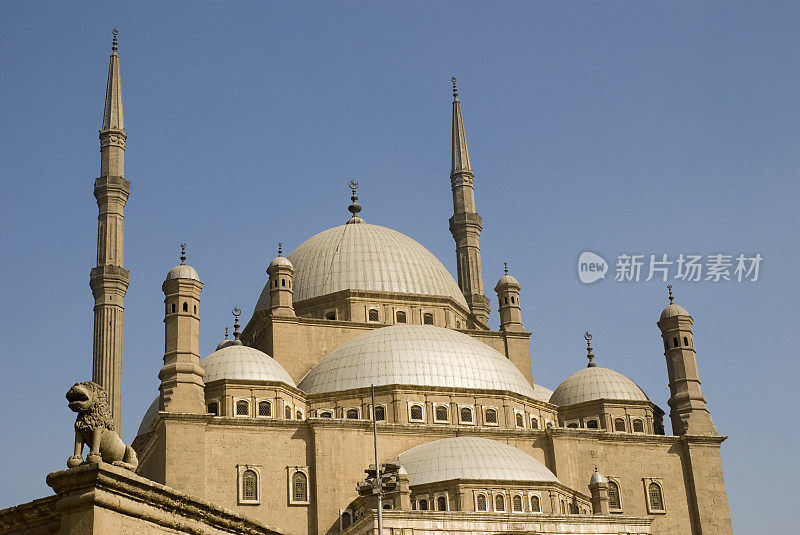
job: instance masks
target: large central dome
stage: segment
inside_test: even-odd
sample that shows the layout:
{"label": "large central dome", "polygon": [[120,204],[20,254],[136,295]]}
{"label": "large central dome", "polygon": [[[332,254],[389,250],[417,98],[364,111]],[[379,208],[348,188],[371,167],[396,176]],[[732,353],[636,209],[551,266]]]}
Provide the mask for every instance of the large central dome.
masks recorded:
{"label": "large central dome", "polygon": [[[441,262],[428,250],[410,237],[389,228],[365,223],[341,225],[322,232],[308,239],[287,256],[295,268],[293,279],[294,303],[348,289],[449,297],[468,311],[468,306],[462,292],[451,275]],[[256,306],[255,311],[269,308],[269,288],[265,286]]]}

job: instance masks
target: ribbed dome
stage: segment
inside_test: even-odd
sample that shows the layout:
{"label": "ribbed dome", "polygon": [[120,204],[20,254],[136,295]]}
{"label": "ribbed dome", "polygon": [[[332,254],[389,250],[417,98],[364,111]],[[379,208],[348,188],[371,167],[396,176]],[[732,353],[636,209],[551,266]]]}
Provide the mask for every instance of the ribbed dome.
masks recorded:
{"label": "ribbed dome", "polygon": [[558,482],[556,476],[542,463],[523,451],[510,445],[485,438],[471,437],[455,437],[432,441],[410,449],[398,456],[400,463],[408,472],[411,486],[457,479],[514,481]]}
{"label": "ribbed dome", "polygon": [[689,316],[689,313],[681,306],[674,303],[671,303],[665,307],[662,312],[660,318],[662,320],[666,318],[681,315]]}
{"label": "ribbed dome", "polygon": [[282,256],[278,256],[273,259],[270,263],[268,267],[279,266],[289,267],[293,267],[291,261],[287,258]]}
{"label": "ribbed dome", "polygon": [[560,406],[566,406],[599,399],[646,401],[649,399],[639,386],[633,381],[619,372],[604,367],[587,367],[571,375],[557,387],[550,399],[550,403]]}
{"label": "ribbed dome", "polygon": [[[452,276],[436,257],[420,244],[411,238],[394,230],[380,226],[363,223],[342,225],[322,232],[308,239],[288,256],[295,270],[293,278],[294,303],[348,289],[450,297],[464,308],[469,309],[465,298]],[[269,308],[269,288],[266,284],[255,307],[256,311]]]}
{"label": "ribbed dome", "polygon": [[303,378],[298,387],[310,394],[341,391],[352,389],[395,384],[497,390],[506,390],[540,400],[531,385],[509,359],[487,345],[457,331],[428,325],[396,325],[377,329],[361,335],[343,344],[328,354]]}
{"label": "ribbed dome", "polygon": [[241,380],[272,381],[282,382],[295,387],[294,382],[286,370],[274,359],[265,353],[253,348],[234,342],[212,353],[200,362],[201,367],[205,370],[204,382],[207,384],[220,379]]}
{"label": "ribbed dome", "polygon": [[165,280],[178,279],[191,279],[199,281],[199,276],[196,270],[192,267],[188,265],[184,264],[179,264],[172,268],[168,273]]}

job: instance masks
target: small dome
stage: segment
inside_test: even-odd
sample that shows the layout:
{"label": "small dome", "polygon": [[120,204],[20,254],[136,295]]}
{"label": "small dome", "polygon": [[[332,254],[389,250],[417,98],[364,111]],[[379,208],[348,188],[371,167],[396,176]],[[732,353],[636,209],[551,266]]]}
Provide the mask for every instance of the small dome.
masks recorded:
{"label": "small dome", "polygon": [[191,279],[195,280],[200,281],[199,276],[196,270],[192,267],[188,265],[184,264],[179,264],[172,268],[168,273],[165,280],[180,279]]}
{"label": "small dome", "polygon": [[508,274],[501,277],[496,285],[495,289],[503,288],[504,287],[511,286],[522,287],[519,283],[516,278]]}
{"label": "small dome", "polygon": [[550,399],[550,403],[560,406],[567,406],[588,401],[603,399],[634,401],[648,401],[649,399],[636,383],[622,374],[610,369],[596,366],[584,368],[573,374],[560,384],[553,393]]}
{"label": "small dome", "polygon": [[602,483],[606,483],[607,481],[605,477],[596,470],[595,471],[591,477],[590,482],[590,484]]}
{"label": "small dome", "polygon": [[[434,255],[423,246],[411,238],[397,231],[377,225],[363,223],[343,225],[326,230],[308,239],[287,256],[294,267],[293,286],[295,303],[347,289],[448,297],[466,310],[470,310],[462,292],[450,273]],[[264,287],[254,311],[269,309],[269,284]]]}
{"label": "small dome", "polygon": [[550,389],[537,384],[533,384],[534,392],[534,398],[548,403],[554,391]]}
{"label": "small dome", "polygon": [[671,317],[681,315],[689,316],[689,313],[681,306],[674,303],[670,303],[669,305],[664,308],[661,314],[660,319],[662,320]]}
{"label": "small dome", "polygon": [[158,413],[159,401],[159,397],[157,396],[147,409],[142,419],[139,427],[137,431],[137,436],[141,435],[148,432],[151,424],[155,418]]}
{"label": "small dome", "polygon": [[467,335],[454,330],[428,325],[395,325],[369,331],[337,347],[312,368],[297,387],[309,394],[321,393],[396,384],[510,391],[535,399],[540,399],[531,385],[509,359],[491,347]]}
{"label": "small dome", "polygon": [[286,267],[293,268],[291,261],[287,258],[282,256],[278,256],[273,259],[270,263],[268,267],[269,268],[276,266],[281,266]]}
{"label": "small dome", "polygon": [[454,437],[432,441],[410,449],[399,455],[398,459],[409,475],[410,485],[414,486],[456,479],[510,481],[558,482],[557,478],[543,463],[516,447],[490,439],[475,437]]}
{"label": "small dome", "polygon": [[234,343],[234,341],[229,339],[225,338],[218,344],[215,351],[217,351]]}
{"label": "small dome", "polygon": [[205,370],[204,380],[206,384],[220,379],[241,380],[272,381],[282,382],[294,387],[296,385],[287,371],[272,357],[256,349],[231,341],[230,344],[212,353],[200,362],[201,367]]}

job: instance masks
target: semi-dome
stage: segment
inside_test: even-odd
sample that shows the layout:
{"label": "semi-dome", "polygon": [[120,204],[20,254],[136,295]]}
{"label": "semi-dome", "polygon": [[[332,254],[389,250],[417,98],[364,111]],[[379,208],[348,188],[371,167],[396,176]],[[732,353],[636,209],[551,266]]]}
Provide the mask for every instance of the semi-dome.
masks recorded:
{"label": "semi-dome", "polygon": [[556,476],[542,463],[530,455],[513,446],[490,439],[475,437],[454,437],[432,441],[406,451],[398,456],[399,461],[409,474],[410,485],[414,486],[456,479],[479,480],[549,482],[558,482]]}
{"label": "semi-dome", "polygon": [[[342,225],[322,232],[308,239],[287,256],[295,270],[293,278],[294,303],[348,289],[449,297],[468,311],[468,306],[462,293],[452,276],[440,261],[428,250],[410,237],[391,229],[376,225],[364,223]],[[269,309],[269,289],[266,285],[255,307],[256,311]]]}
{"label": "semi-dome", "polygon": [[137,431],[137,436],[141,435],[148,432],[151,424],[155,418],[158,413],[159,401],[159,397],[157,396],[147,409],[140,423],[140,425]]}
{"label": "semi-dome", "polygon": [[614,370],[595,366],[585,368],[573,374],[560,384],[553,393],[550,399],[550,403],[561,406],[566,406],[584,402],[602,399],[630,401],[646,401],[650,400],[636,383],[624,375]]}
{"label": "semi-dome", "polygon": [[207,384],[220,379],[239,380],[272,381],[282,382],[294,387],[296,385],[286,370],[272,357],[258,350],[233,341],[230,345],[225,346],[209,355],[200,362],[201,367],[205,370],[204,382]]}
{"label": "semi-dome", "polygon": [[342,391],[352,389],[394,384],[511,391],[534,399],[540,399],[532,386],[508,358],[489,346],[467,335],[454,330],[428,325],[395,325],[369,331],[337,347],[312,368],[297,387],[309,394]]}

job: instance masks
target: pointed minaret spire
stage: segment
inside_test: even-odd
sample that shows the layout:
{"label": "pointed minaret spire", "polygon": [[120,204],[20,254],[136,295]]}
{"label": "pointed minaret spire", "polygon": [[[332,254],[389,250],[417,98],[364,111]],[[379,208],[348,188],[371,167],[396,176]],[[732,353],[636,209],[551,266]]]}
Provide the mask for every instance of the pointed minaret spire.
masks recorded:
{"label": "pointed minaret spire", "polygon": [[117,33],[116,28],[113,32],[112,51],[109,62],[108,80],[102,126],[99,133],[101,154],[101,172],[94,184],[94,192],[99,210],[98,222],[97,263],[91,272],[90,285],[94,297],[93,380],[103,386],[107,391],[116,429],[121,429],[121,383],[124,298],[129,284],[129,272],[124,267],[124,208],[130,192],[130,182],[124,178],[124,157],[126,138],[124,127],[119,60],[117,53]]}
{"label": "pointed minaret spire", "polygon": [[450,230],[456,242],[458,282],[473,316],[473,328],[489,328],[487,323],[490,313],[490,301],[484,294],[479,240],[482,229],[482,221],[475,208],[474,189],[474,177],[470,163],[462,114],[456,84],[456,77],[451,78],[453,86],[452,141],[451,187],[453,195],[454,214],[450,221]]}

